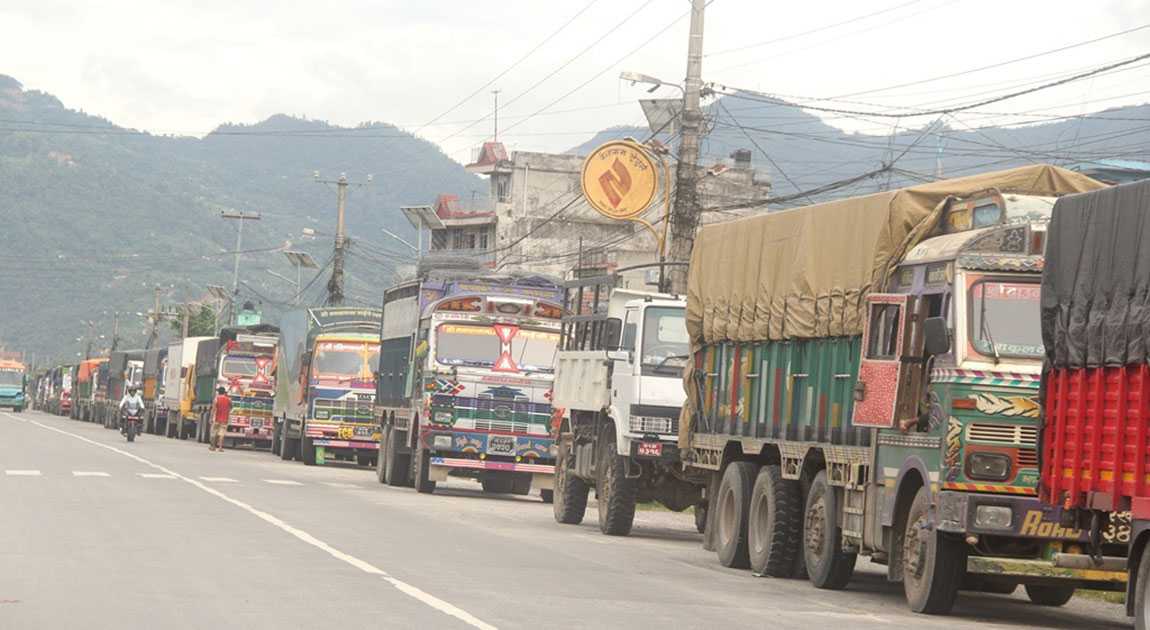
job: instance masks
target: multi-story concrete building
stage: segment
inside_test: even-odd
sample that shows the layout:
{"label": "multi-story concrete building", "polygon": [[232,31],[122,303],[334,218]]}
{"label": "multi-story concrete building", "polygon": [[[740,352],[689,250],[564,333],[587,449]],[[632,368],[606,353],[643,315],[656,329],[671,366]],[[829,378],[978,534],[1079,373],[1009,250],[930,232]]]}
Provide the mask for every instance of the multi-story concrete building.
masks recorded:
{"label": "multi-story concrete building", "polygon": [[[455,196],[440,196],[434,206],[404,209],[414,226],[430,231],[428,253],[469,256],[496,270],[527,271],[568,278],[576,268],[583,273],[604,272],[657,260],[656,238],[639,223],[607,219],[585,203],[580,186],[584,156],[522,151],[508,153],[501,143],[489,142],[483,145],[475,161],[466,167],[469,171],[488,176],[490,183],[490,207],[484,210],[462,210]],[[765,199],[769,191],[769,182],[752,168],[750,151],[737,151],[730,161],[700,169],[700,203],[704,206],[723,206]],[[643,217],[661,233],[663,229],[664,202],[661,190],[657,202]],[[738,210],[705,216],[704,220],[729,219],[739,214]],[[644,273],[629,274],[627,284],[640,285],[646,281]],[[675,167],[668,157],[671,178]]]}

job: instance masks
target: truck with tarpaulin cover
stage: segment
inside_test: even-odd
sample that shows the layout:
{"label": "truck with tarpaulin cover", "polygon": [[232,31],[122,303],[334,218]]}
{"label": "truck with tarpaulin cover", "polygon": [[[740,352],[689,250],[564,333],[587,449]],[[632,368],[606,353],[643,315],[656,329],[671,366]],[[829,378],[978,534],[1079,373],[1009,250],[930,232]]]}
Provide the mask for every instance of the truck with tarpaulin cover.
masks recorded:
{"label": "truck with tarpaulin cover", "polygon": [[217,360],[221,343],[219,337],[209,337],[201,340],[197,345],[194,365],[191,376],[191,401],[192,415],[195,419],[195,435],[198,442],[205,444],[209,443],[213,404],[217,393]]}
{"label": "truck with tarpaulin cover", "polygon": [[901,582],[910,609],[925,614],[951,610],[959,588],[1008,592],[1023,584],[1032,603],[1062,606],[1078,587],[1111,588],[1113,575],[1057,563],[1057,549],[1086,540],[1086,532],[1061,526],[1038,496],[1038,386],[1043,362],[1037,302],[1048,218],[1057,196],[1099,189],[1103,185],[1075,172],[1039,165],[954,179],[705,226],[698,235],[689,269],[687,325],[695,356],[683,378],[687,394],[679,440],[690,466],[710,473],[705,541],[724,564],[778,577],[806,574],[818,589],[844,589],[860,553],[887,567],[888,580]]}
{"label": "truck with tarpaulin cover", "polygon": [[257,324],[249,326],[229,327],[221,330],[213,353],[212,348],[201,345],[203,373],[197,375],[197,406],[201,400],[208,401],[200,407],[198,435],[203,443],[209,441],[212,418],[211,404],[219,387],[224,387],[232,403],[225,439],[232,446],[242,443],[255,447],[272,447],[274,424],[273,419],[275,351],[278,340],[278,328],[271,325]]}
{"label": "truck with tarpaulin cover", "polygon": [[29,404],[29,398],[26,394],[28,379],[25,366],[21,361],[13,358],[0,358],[0,408],[8,408],[15,412],[22,412]]}
{"label": "truck with tarpaulin cover", "polygon": [[378,449],[379,427],[374,418],[375,381],[374,370],[378,361],[380,313],[379,309],[344,307],[313,307],[286,313],[280,321],[280,337],[275,360],[274,447],[283,460],[298,459],[308,465],[323,464],[329,459],[352,459],[361,465],[374,465]]}
{"label": "truck with tarpaulin cover", "polygon": [[142,386],[144,351],[140,350],[111,351],[107,365],[106,390],[104,394],[103,410],[101,415],[105,428],[116,429],[120,428],[120,419],[119,404],[126,392],[133,387],[138,388]]}
{"label": "truck with tarpaulin cover", "polygon": [[141,395],[145,403],[144,426],[144,432],[163,435],[167,418],[167,410],[163,403],[162,392],[164,385],[164,368],[167,358],[168,348],[164,347],[148,348],[144,353],[142,373],[142,388]]}
{"label": "truck with tarpaulin cover", "polygon": [[433,493],[437,484],[452,476],[478,479],[485,492],[527,494],[536,487],[544,501],[552,500],[555,448],[550,432],[551,394],[562,310],[562,292],[555,280],[540,276],[487,273],[470,270],[425,269],[419,279],[393,287],[384,294],[378,388],[379,420],[382,430],[377,471],[381,484],[412,485],[421,493]]}
{"label": "truck with tarpaulin cover", "polygon": [[92,422],[96,421],[95,393],[98,374],[100,366],[107,362],[108,358],[91,358],[83,361],[78,365],[77,370],[73,412],[73,418],[87,422]]}
{"label": "truck with tarpaulin cover", "polygon": [[1125,590],[1127,613],[1134,616],[1137,630],[1150,628],[1150,457],[1150,308],[1150,248],[1150,182],[1143,181],[1060,199],[1055,207],[1047,239],[1041,294],[1041,330],[1046,362],[1043,382],[1041,495],[1051,512],[1060,514],[1058,528],[1087,533],[1086,542],[1069,541],[1054,553],[1055,564],[1080,567],[1110,579],[1113,590]]}
{"label": "truck with tarpaulin cover", "polygon": [[215,337],[198,336],[186,338],[169,345],[163,380],[164,384],[161,401],[167,410],[167,421],[165,425],[165,436],[180,439],[185,439],[196,434],[199,417],[196,405],[197,366],[203,363],[198,361],[201,343],[215,341]]}
{"label": "truck with tarpaulin cover", "polygon": [[562,339],[557,359],[553,401],[559,423],[555,483],[554,518],[562,524],[582,523],[592,487],[597,498],[600,531],[609,535],[629,535],[638,503],[656,501],[677,512],[695,506],[696,524],[700,526],[705,513],[701,493],[705,475],[692,474],[683,467],[677,442],[678,422],[684,397],[680,374],[690,356],[685,320],[685,301],[679,296],[618,288],[618,274],[566,280]]}

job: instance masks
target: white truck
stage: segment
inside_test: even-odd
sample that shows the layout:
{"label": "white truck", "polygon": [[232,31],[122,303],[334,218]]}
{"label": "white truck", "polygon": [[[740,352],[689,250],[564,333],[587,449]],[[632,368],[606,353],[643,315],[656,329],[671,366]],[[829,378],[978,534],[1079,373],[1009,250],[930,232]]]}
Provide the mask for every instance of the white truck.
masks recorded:
{"label": "white truck", "polygon": [[685,320],[685,300],[672,295],[616,288],[617,276],[611,275],[567,281],[562,346],[557,356],[553,403],[560,415],[554,498],[554,517],[561,524],[580,524],[587,506],[589,489],[594,488],[597,499],[600,530],[606,535],[629,535],[637,503],[656,501],[677,512],[695,506],[697,528],[706,521],[702,492],[703,480],[687,474],[681,462],[677,436],[680,411],[685,397],[681,379],[682,370],[690,355]]}

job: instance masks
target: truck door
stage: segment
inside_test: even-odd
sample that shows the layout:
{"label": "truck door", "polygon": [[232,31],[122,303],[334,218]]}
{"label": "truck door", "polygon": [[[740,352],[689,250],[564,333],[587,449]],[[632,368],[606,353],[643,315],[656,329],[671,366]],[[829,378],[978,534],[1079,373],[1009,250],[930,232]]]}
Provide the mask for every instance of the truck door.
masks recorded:
{"label": "truck door", "polygon": [[862,340],[862,354],[854,397],[853,425],[888,429],[895,425],[899,411],[899,402],[908,387],[914,361],[906,356],[905,347],[909,344],[912,316],[910,307],[913,296],[904,294],[870,294],[867,301],[867,317]]}

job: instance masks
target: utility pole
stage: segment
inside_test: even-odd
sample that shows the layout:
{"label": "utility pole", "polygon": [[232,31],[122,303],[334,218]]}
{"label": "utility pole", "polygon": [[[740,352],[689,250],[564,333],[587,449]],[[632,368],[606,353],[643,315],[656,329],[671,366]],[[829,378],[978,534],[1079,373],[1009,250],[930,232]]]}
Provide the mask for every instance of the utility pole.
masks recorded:
{"label": "utility pole", "polygon": [[113,320],[113,329],[111,343],[109,352],[115,352],[118,344],[118,312],[114,310],[112,314]]}
{"label": "utility pole", "polygon": [[190,321],[190,315],[191,305],[186,303],[181,306],[183,307],[181,333],[181,339],[185,339],[188,337]]}
{"label": "utility pole", "polygon": [[154,304],[150,319],[150,327],[149,336],[144,349],[150,349],[157,338],[159,322],[161,318],[160,311],[161,288],[157,285],[154,289]]}
{"label": "utility pole", "polygon": [[85,360],[91,359],[91,353],[94,340],[94,331],[95,325],[93,321],[89,320],[86,323],[88,327],[87,340],[85,352]]}
{"label": "utility pole", "polygon": [[[681,125],[681,137],[675,187],[675,202],[671,217],[671,240],[670,261],[683,263],[690,262],[700,211],[697,201],[697,176],[696,167],[699,151],[699,136],[702,124],[702,115],[700,104],[702,82],[701,75],[705,0],[691,0],[692,4],[686,75]],[[686,293],[687,275],[686,266],[676,265],[671,268],[671,292],[682,295]]]}
{"label": "utility pole", "polygon": [[242,245],[243,224],[247,220],[251,220],[256,221],[261,220],[261,215],[255,212],[249,213],[241,211],[222,211],[220,214],[221,218],[234,220],[238,220],[237,238],[235,247],[233,279],[232,296],[229,305],[229,324],[235,316],[235,310],[234,305],[238,291],[238,280],[239,268]]}
{"label": "utility pole", "polygon": [[[321,180],[316,172],[316,182],[328,184],[335,184],[337,188],[337,222],[334,246],[332,275],[327,285],[328,293],[327,304],[335,306],[342,305],[344,297],[344,266],[346,247],[346,239],[345,216],[348,187],[352,185],[365,185],[350,183],[345,173],[341,174],[337,180]],[[372,181],[372,176],[368,174],[367,179],[368,184]]]}

